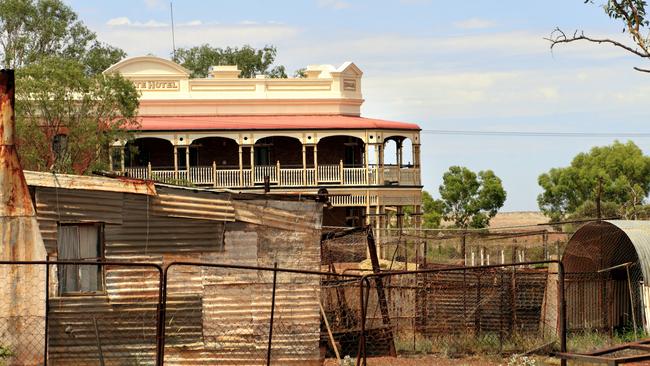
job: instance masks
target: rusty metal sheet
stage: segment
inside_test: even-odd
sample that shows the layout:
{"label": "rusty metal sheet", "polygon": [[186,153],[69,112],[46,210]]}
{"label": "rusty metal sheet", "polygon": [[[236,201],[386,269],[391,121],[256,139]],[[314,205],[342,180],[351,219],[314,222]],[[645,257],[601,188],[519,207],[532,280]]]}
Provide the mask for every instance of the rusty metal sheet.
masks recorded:
{"label": "rusty metal sheet", "polygon": [[29,186],[71,189],[81,189],[99,191],[117,192],[150,195],[156,195],[156,188],[153,182],[149,181],[126,178],[112,178],[92,176],[87,176],[63,174],[57,174],[46,172],[25,171],[25,176]]}
{"label": "rusty metal sheet", "polygon": [[199,191],[195,192],[184,189],[177,189],[165,187],[159,187],[158,194],[154,199],[153,208],[153,214],[159,216],[185,218],[204,220],[221,221],[235,221],[235,211],[231,201],[229,194],[221,194]]}
{"label": "rusty metal sheet", "polygon": [[210,220],[201,220],[177,217],[171,217],[154,215],[155,203],[152,197],[141,195],[124,194],[123,221],[122,225],[105,225],[105,233],[106,255],[113,258],[135,256],[162,255],[166,256],[204,252],[222,251],[223,223]]}
{"label": "rusty metal sheet", "polygon": [[322,204],[317,202],[295,201],[275,201],[271,198],[266,199],[252,200],[233,200],[233,205],[235,208],[235,218],[239,221],[272,227],[280,229],[301,231],[320,230],[322,222]]}

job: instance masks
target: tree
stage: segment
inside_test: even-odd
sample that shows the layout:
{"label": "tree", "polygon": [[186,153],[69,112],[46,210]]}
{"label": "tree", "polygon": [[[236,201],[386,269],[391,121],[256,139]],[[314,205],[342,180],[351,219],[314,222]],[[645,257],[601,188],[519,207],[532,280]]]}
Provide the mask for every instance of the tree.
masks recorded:
{"label": "tree", "polygon": [[594,147],[587,153],[581,153],[576,156],[568,167],[551,169],[550,171],[539,176],[538,182],[544,191],[538,197],[538,204],[543,213],[556,222],[568,218],[597,217],[597,211],[596,206],[599,200],[601,204],[601,211],[609,215],[614,211],[619,215],[628,218],[635,218],[642,208],[644,199],[650,191],[650,157],[645,156],[639,147],[630,141],[624,144],[616,140],[612,145],[598,147]]}
{"label": "tree", "polygon": [[95,169],[106,168],[107,164],[109,143],[119,139],[126,139],[128,135],[127,129],[137,128],[136,118],[139,95],[132,83],[119,75],[87,75],[87,66],[78,61],[57,57],[50,57],[36,63],[32,63],[17,70],[16,105],[17,145],[22,165],[25,169],[83,174]]}
{"label": "tree", "polygon": [[228,47],[224,48],[212,47],[206,43],[202,45],[189,48],[179,48],[173,56],[173,60],[191,71],[191,77],[200,78],[207,77],[210,66],[223,65],[237,65],[241,71],[240,77],[247,78],[253,78],[257,74],[262,74],[272,78],[287,78],[286,69],[283,65],[272,67],[278,52],[274,46],[266,46],[260,49],[256,49],[246,44],[240,48],[236,47]]}
{"label": "tree", "polygon": [[91,74],[98,74],[125,56],[124,51],[99,42],[95,33],[88,29],[78,18],[77,14],[60,0],[2,0],[0,4],[0,54],[2,58],[3,67],[16,69],[47,57],[58,56],[64,58],[79,60],[84,64],[86,73]]}
{"label": "tree", "polygon": [[[646,60],[650,59],[650,37],[646,36],[650,31],[649,23],[646,12],[647,0],[608,0],[602,5],[605,12],[611,19],[623,22],[623,33],[628,32],[631,43],[622,42],[609,38],[604,38],[587,36],[582,32],[575,31],[572,35],[568,35],[559,28],[556,28],[547,39],[551,42],[551,50],[556,45],[579,41],[611,45]],[[634,67],[637,71],[646,72],[650,72],[650,69]],[[593,0],[585,0],[585,3],[593,3]]]}
{"label": "tree", "polygon": [[443,214],[443,201],[434,199],[429,192],[423,190],[422,195],[422,209],[423,213],[422,222],[422,227],[429,229],[439,228],[442,220]]}
{"label": "tree", "polygon": [[451,222],[458,228],[482,228],[488,226],[490,219],[495,216],[506,200],[506,193],[502,186],[501,180],[491,170],[481,171],[477,174],[467,168],[453,165],[443,176],[443,183],[439,188],[442,201],[442,211],[444,219]]}

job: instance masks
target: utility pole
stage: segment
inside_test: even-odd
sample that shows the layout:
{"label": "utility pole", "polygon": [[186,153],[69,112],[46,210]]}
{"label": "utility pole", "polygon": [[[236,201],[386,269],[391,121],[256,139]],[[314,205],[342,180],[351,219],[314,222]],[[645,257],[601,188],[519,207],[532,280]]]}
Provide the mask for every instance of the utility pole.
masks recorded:
{"label": "utility pole", "polygon": [[603,179],[604,178],[600,177],[598,179],[598,184],[596,202],[597,217],[599,220],[602,219],[601,204],[602,191]]}
{"label": "utility pole", "polygon": [[175,39],[174,26],[173,6],[173,4],[170,0],[170,11],[171,21],[172,41],[172,45],[173,51],[172,56],[174,60],[176,57]]}

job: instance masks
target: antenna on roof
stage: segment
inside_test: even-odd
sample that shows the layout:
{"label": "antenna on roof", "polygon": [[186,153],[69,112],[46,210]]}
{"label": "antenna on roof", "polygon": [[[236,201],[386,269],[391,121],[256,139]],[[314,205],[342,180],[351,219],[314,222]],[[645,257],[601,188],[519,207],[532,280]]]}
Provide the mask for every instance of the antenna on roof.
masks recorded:
{"label": "antenna on roof", "polygon": [[174,60],[176,57],[175,39],[174,26],[173,8],[173,4],[171,0],[170,2],[170,11],[171,21],[172,41],[173,52],[172,56]]}

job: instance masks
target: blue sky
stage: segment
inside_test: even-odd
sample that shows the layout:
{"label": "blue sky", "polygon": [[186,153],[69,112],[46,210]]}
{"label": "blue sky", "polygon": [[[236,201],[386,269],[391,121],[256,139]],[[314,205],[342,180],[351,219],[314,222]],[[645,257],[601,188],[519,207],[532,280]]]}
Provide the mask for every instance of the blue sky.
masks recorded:
{"label": "blue sky", "polygon": [[[584,4],[584,0],[553,0],[524,2],[511,0],[489,1],[394,0],[214,1],[176,0],[174,4],[177,47],[184,47],[208,43],[215,46],[276,45],[279,52],[277,62],[293,70],[312,64],[354,62],[363,70],[364,116],[416,122],[425,130],[548,131],[557,132],[650,132],[647,107],[650,94],[650,76],[631,70],[634,65],[645,66],[642,61],[615,49],[584,44],[565,45],[551,53],[545,38],[557,25],[566,31],[583,30],[588,34],[626,39],[621,33],[622,25],[609,20],[599,6]],[[503,181],[509,196],[503,210],[537,210],[536,197],[540,192],[537,176],[553,167],[566,166],[574,155],[595,145],[610,144],[614,138],[525,137],[436,135],[423,132],[424,187],[436,196],[443,172],[451,165],[463,165],[475,170],[492,169]],[[170,57],[169,1],[147,0],[119,0],[98,2],[67,0],[84,22],[105,41],[126,50],[130,56],[149,54]],[[647,153],[650,146],[649,138],[639,138],[634,141]]]}

